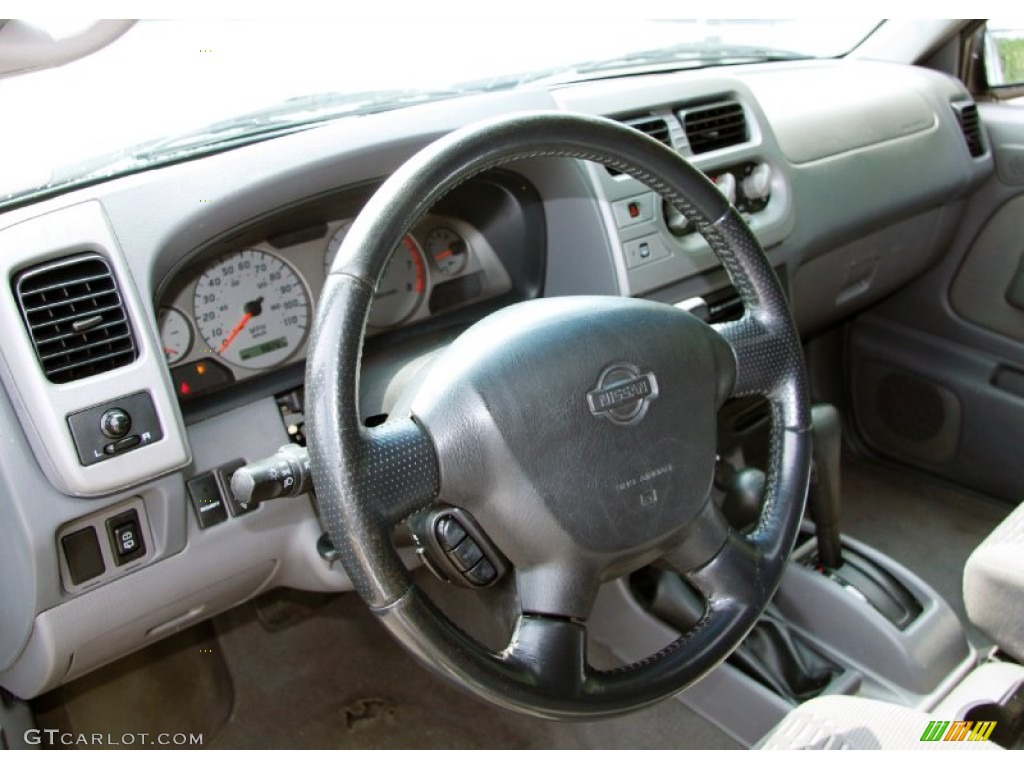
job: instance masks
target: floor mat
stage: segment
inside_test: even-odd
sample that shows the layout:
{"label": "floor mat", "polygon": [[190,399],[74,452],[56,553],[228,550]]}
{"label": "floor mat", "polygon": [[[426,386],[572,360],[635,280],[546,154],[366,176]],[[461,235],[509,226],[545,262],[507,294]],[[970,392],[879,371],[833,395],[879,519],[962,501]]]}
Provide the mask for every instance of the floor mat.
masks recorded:
{"label": "floor mat", "polygon": [[354,594],[340,595],[303,620],[267,631],[251,603],[215,619],[224,656],[234,683],[235,707],[229,722],[207,745],[214,748],[476,748],[499,749],[548,748],[734,748],[739,745],[709,723],[672,700],[633,715],[594,723],[572,724],[546,722],[490,707],[444,683],[402,651]]}
{"label": "floor mat", "polygon": [[947,487],[914,474],[844,456],[842,468],[843,532],[883,552],[914,572],[941,594],[965,622],[966,618],[962,596],[962,578],[964,566],[971,552],[1011,510],[1011,506]]}
{"label": "floor mat", "polygon": [[[201,734],[207,744],[228,720],[233,698],[230,679],[211,625],[207,622],[188,629],[87,675],[33,701],[37,727],[57,729],[76,738],[83,736],[88,742],[94,733],[107,742],[96,746],[106,748],[119,745],[135,748],[146,747],[139,736],[125,736],[146,733],[152,742],[162,734]],[[150,747],[167,748],[151,742]],[[86,749],[89,743],[78,743]]]}

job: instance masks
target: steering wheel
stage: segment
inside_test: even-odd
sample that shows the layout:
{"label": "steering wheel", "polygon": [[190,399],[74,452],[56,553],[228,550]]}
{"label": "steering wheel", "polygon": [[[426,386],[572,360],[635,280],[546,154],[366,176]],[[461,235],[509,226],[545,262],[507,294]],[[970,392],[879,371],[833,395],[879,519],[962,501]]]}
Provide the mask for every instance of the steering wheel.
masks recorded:
{"label": "steering wheel", "polygon": [[[634,710],[678,693],[720,663],[745,636],[774,594],[793,546],[806,496],[810,461],[806,380],[799,339],[775,273],[747,225],[708,179],[669,148],[637,131],[607,119],[538,111],[487,121],[450,133],[413,156],[379,188],[352,226],[325,282],[310,342],[306,378],[307,434],[314,484],[322,518],[358,593],[401,644],[434,671],[491,702],[515,711],[557,719],[595,718]],[[644,182],[694,223],[724,266],[746,309],[742,319],[712,327],[673,305],[621,297],[541,298],[507,307],[474,324],[440,354],[409,399],[409,408],[374,429],[363,426],[358,411],[360,356],[374,289],[392,252],[410,228],[448,191],[487,168],[537,157],[577,158],[609,166]],[[394,526],[436,502],[460,509],[514,570],[520,614],[508,648],[492,653],[457,627],[414,585],[392,542]],[[654,562],[679,572],[707,603],[700,621],[665,649],[638,663],[606,672],[587,664],[585,623],[601,584]],[[760,521],[746,536],[732,531],[710,500],[716,456],[716,413],[727,397],[761,393],[771,403],[770,453]]]}

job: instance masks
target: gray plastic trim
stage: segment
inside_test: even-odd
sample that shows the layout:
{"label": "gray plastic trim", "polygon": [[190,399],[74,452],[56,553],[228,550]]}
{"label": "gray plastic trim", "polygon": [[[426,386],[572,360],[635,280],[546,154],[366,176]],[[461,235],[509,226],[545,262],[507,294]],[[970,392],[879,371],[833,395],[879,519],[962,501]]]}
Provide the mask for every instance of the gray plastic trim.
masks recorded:
{"label": "gray plastic trim", "polygon": [[[831,582],[792,562],[769,610],[788,621],[807,643],[846,669],[824,693],[858,695],[927,710],[945,698],[978,663],[978,652],[967,645],[959,621],[938,594],[913,574],[861,542],[844,538],[844,545],[891,571],[925,607],[923,614],[904,632],[900,632],[872,609]],[[790,711],[793,706],[726,663],[721,665],[675,698],[748,747],[756,743]],[[603,587],[589,623],[592,639],[605,645],[626,664],[651,655],[675,640],[679,632],[652,616],[638,604],[623,579]],[[812,540],[798,549],[794,556],[814,545]],[[900,684],[909,683],[914,690]]]}
{"label": "gray plastic trim", "polygon": [[[57,531],[56,542],[61,579],[64,590],[70,594],[74,594],[85,591],[97,585],[114,579],[126,572],[142,566],[151,561],[155,555],[155,547],[143,500],[138,497],[132,497],[112,506],[63,526]],[[72,581],[67,561],[60,543],[65,536],[91,527],[95,529],[105,567],[104,573],[94,579],[75,585]],[[139,532],[145,551],[141,557],[120,565],[116,563],[106,527],[106,521],[116,515],[134,509],[138,514]]]}
{"label": "gray plastic trim", "polygon": [[1013,689],[1024,681],[1024,665],[1002,662],[987,662],[975,669],[965,678],[943,699],[931,710],[937,719],[959,720],[975,705],[986,703],[996,703],[1002,701]]}
{"label": "gray plastic trim", "polygon": [[[966,661],[976,661],[976,651],[969,646],[958,618],[937,592],[899,564],[869,547],[844,537],[843,546],[885,569],[900,581],[923,607],[922,613],[905,630],[900,630],[866,602],[810,568],[793,562],[787,570],[774,602],[782,615],[814,637],[836,657],[900,692],[901,703],[912,704],[940,688],[951,673]],[[813,539],[794,550],[793,561],[813,551],[816,545]]]}
{"label": "gray plastic trim", "polygon": [[[117,240],[98,201],[67,208],[0,230],[1,277],[4,284],[0,291],[0,325],[9,331],[0,344],[0,376],[12,399],[34,451],[50,482],[69,495],[93,496],[109,493],[158,476],[189,463],[189,455],[180,414],[148,311],[123,260]],[[61,256],[89,251],[99,253],[110,262],[138,345],[138,357],[132,364],[67,384],[53,384],[43,376],[10,288],[11,278],[18,270]],[[66,415],[137,391],[149,391],[164,434],[163,439],[85,468],[80,464],[66,421]]]}

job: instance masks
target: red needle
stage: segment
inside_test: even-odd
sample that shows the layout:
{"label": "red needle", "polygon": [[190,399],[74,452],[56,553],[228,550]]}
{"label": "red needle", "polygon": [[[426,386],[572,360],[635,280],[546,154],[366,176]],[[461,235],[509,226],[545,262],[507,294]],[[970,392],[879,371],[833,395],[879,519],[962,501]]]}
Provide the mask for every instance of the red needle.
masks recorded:
{"label": "red needle", "polygon": [[449,248],[449,249],[434,255],[435,260],[439,261],[448,258],[454,254],[453,249]]}
{"label": "red needle", "polygon": [[238,324],[234,327],[230,333],[222,343],[218,351],[222,354],[238,335],[253,316],[251,312],[246,312]]}

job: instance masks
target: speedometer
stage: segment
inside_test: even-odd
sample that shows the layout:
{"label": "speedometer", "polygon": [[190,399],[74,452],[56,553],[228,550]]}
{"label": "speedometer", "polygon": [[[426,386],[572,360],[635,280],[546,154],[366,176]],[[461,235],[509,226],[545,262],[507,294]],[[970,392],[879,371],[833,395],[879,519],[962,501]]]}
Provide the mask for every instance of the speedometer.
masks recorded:
{"label": "speedometer", "polygon": [[301,346],[309,326],[310,302],[305,286],[296,271],[282,259],[261,250],[246,250],[222,258],[206,269],[197,282],[194,298],[194,313],[197,327],[211,352],[237,366],[254,369],[270,367],[287,359]]}

